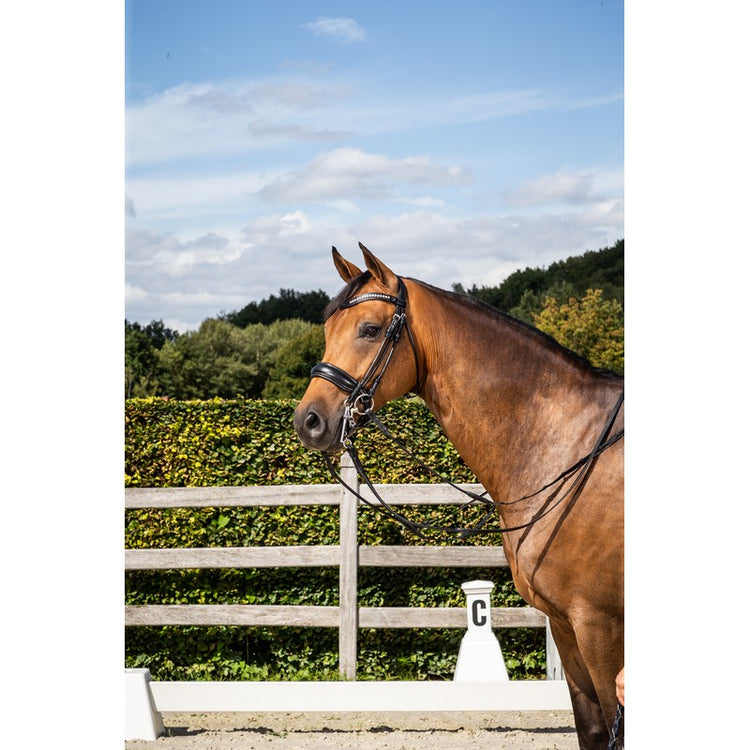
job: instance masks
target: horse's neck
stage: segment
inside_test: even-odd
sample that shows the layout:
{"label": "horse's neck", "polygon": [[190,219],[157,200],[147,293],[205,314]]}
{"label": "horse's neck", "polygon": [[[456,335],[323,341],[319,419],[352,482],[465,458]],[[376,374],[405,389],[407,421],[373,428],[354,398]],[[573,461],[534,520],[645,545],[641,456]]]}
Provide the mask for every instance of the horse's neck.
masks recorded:
{"label": "horse's neck", "polygon": [[591,447],[604,423],[607,408],[615,402],[591,371],[524,328],[504,319],[468,307],[452,297],[446,297],[431,306],[430,320],[414,337],[428,343],[424,346],[428,375],[423,392],[425,401],[462,457],[496,500],[506,500],[536,489],[580,458]]}

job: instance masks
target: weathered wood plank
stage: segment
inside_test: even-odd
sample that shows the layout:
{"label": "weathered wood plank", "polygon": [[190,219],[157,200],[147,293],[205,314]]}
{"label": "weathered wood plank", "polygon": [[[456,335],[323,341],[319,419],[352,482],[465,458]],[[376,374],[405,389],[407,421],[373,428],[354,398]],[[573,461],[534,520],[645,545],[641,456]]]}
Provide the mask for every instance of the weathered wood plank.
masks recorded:
{"label": "weathered wood plank", "polygon": [[233,625],[266,626],[330,627],[337,627],[339,623],[339,607],[275,605],[130,605],[125,607],[125,626],[162,625]]}
{"label": "weathered wood plank", "polygon": [[[337,627],[340,623],[340,609],[336,607],[276,605],[131,605],[125,607],[125,626],[162,625],[236,625],[259,626]],[[359,609],[358,628],[467,628],[467,616],[465,608],[364,607]],[[507,627],[545,627],[545,619],[542,613],[532,607],[508,608],[493,608],[491,612],[492,628]]]}
{"label": "weathered wood plank", "polygon": [[507,561],[503,547],[414,547],[381,545],[383,546],[361,546],[359,554],[359,564],[363,567],[495,567],[507,566]]}
{"label": "weathered wood plank", "polygon": [[301,485],[209,487],[151,488],[125,488],[125,509],[144,508],[267,506],[339,505],[340,489],[338,483],[324,485]]}
{"label": "weathered wood plank", "polygon": [[225,568],[309,567],[339,566],[340,548],[336,545],[320,545],[316,546],[189,548],[157,549],[125,549],[125,570],[147,570]]}
{"label": "weathered wood plank", "polygon": [[[375,491],[381,495],[385,501],[392,505],[447,505],[464,504],[470,499],[465,495],[447,484],[439,484],[416,483],[412,484],[374,484]],[[379,502],[367,485],[362,485],[358,490],[363,497],[371,502]],[[456,484],[461,488],[478,494],[484,491],[484,487],[480,484]]]}
{"label": "weathered wood plank", "polygon": [[[360,628],[467,628],[467,613],[465,608],[449,607],[428,608],[396,607],[369,608],[360,608]],[[545,619],[542,613],[532,607],[508,608],[498,608],[492,607],[491,612],[492,628],[505,627],[544,627]]]}
{"label": "weathered wood plank", "polygon": [[[338,566],[341,558],[341,547],[334,545],[270,547],[179,548],[161,549],[125,549],[125,570],[146,570],[228,568],[307,567]],[[508,564],[502,547],[416,547],[394,546],[361,546],[359,550],[359,565],[363,567],[500,567]],[[350,559],[355,553],[353,548],[349,552]]]}
{"label": "weathered wood plank", "polygon": [[[302,485],[206,487],[154,488],[125,488],[125,508],[236,507],[325,505],[339,505],[341,487],[336,484]],[[425,505],[462,504],[467,502],[467,497],[450,486],[442,484],[411,484],[407,485],[379,484],[374,486],[391,505]],[[359,491],[363,497],[373,502],[378,502],[367,486],[362,486]],[[477,492],[483,491],[481,484],[459,484],[462,488]]]}

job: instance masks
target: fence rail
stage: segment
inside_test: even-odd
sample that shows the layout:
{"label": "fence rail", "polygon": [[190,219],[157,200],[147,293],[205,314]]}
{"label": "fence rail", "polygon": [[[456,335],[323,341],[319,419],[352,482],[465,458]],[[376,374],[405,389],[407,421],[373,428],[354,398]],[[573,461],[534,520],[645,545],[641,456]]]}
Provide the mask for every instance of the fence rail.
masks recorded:
{"label": "fence rail", "polygon": [[[340,607],[330,606],[298,605],[135,605],[126,607],[126,625],[132,626],[159,625],[212,625],[327,627],[339,627]],[[467,620],[465,607],[422,608],[412,607],[359,607],[358,612],[358,624],[360,628],[465,628]],[[494,628],[545,627],[546,617],[534,608],[493,608],[491,610],[491,621]]]}
{"label": "fence rail", "polygon": [[[253,568],[276,567],[313,567],[338,566],[342,558],[341,547],[336,545],[319,545],[315,546],[269,547],[188,548],[170,549],[134,549],[125,551],[125,570],[158,570],[188,568]],[[384,546],[359,546],[359,567],[487,567],[508,566],[502,547],[410,547]]]}
{"label": "fence rail", "polygon": [[[248,487],[129,488],[125,492],[126,509],[200,507],[338,505],[340,509],[340,544],[315,546],[154,549],[129,549],[125,551],[125,570],[149,570],[215,568],[311,567],[330,566],[339,568],[339,606],[243,605],[132,605],[125,608],[125,626],[166,625],[218,625],[336,627],[339,631],[339,672],[345,680],[356,680],[357,632],[359,628],[460,628],[466,626],[466,608],[357,607],[357,572],[359,567],[492,567],[508,566],[502,547],[439,547],[359,546],[357,540],[357,498],[337,485]],[[413,484],[409,485],[376,485],[376,490],[388,487],[390,504],[397,505],[431,505],[464,504],[465,496],[446,485]],[[531,607],[500,607],[491,609],[492,627],[546,627],[546,616]],[[341,463],[342,478],[368,499],[369,488],[359,486],[357,475],[346,454]],[[548,678],[559,678],[559,660],[548,630],[547,641]],[[476,492],[483,489],[480,484],[461,485]]]}
{"label": "fence rail", "polygon": [[[226,507],[332,505],[340,505],[343,489],[337,484],[321,485],[283,485],[226,487],[126,488],[125,508]],[[466,498],[448,485],[411,483],[402,485],[384,484],[374,484],[376,491],[398,489],[398,498],[393,504],[402,505],[436,505],[465,504]],[[358,485],[355,477],[354,481],[361,496],[369,501],[377,502],[377,498],[368,487]],[[481,493],[485,489],[479,484],[457,484],[458,487]],[[350,477],[354,467],[343,462],[349,460],[347,456],[343,456],[342,467],[349,470]]]}

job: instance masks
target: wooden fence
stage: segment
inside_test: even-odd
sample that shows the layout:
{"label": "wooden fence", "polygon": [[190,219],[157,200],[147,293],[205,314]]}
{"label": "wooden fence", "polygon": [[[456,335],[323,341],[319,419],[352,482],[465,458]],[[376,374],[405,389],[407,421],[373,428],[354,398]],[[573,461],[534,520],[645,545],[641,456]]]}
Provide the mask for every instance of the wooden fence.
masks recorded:
{"label": "wooden fence", "polygon": [[[358,628],[465,628],[467,621],[465,607],[357,607],[357,580],[359,567],[498,567],[508,565],[502,547],[360,546],[357,540],[357,498],[339,485],[167,488],[128,488],[125,492],[125,508],[340,505],[340,545],[280,547],[251,547],[156,549],[129,549],[125,551],[125,570],[221,568],[304,567],[335,566],[339,568],[340,606],[240,605],[134,605],[125,607],[125,626],[163,625],[218,625],[336,627],[339,631],[339,672],[344,680],[356,680],[357,634]],[[465,497],[447,485],[413,484],[409,485],[388,485],[390,503],[394,505],[436,505],[465,503]],[[492,627],[544,627],[548,624],[543,614],[531,607],[492,607],[491,616]],[[560,679],[562,675],[558,656],[547,627],[547,679]],[[368,488],[359,486],[357,476],[348,456],[343,456],[341,466],[342,478],[369,500]],[[482,491],[481,485],[462,485],[474,491]]]}

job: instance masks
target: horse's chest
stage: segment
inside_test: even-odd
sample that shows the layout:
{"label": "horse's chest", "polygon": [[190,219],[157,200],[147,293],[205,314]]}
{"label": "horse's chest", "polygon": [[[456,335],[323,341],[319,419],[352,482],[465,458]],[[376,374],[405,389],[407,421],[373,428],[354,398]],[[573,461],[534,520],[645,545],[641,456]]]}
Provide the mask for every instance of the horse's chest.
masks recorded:
{"label": "horse's chest", "polygon": [[563,561],[556,561],[539,554],[526,550],[521,549],[512,554],[506,549],[506,554],[517,591],[526,603],[549,615],[558,615],[565,608],[562,601],[559,601],[561,592],[569,590],[569,572]]}

